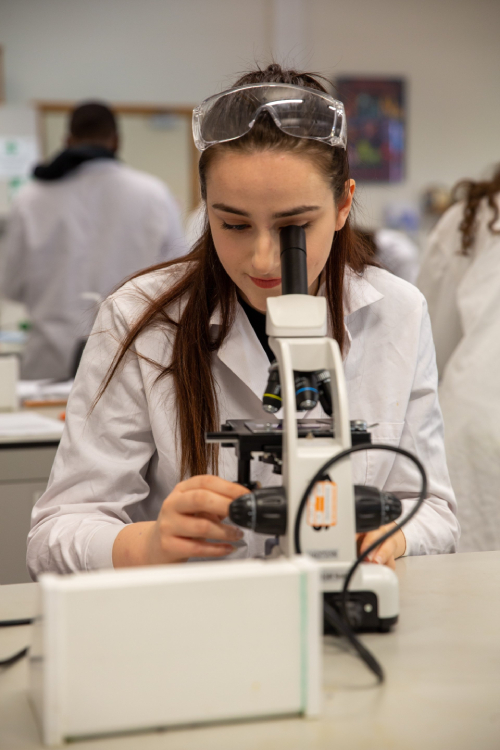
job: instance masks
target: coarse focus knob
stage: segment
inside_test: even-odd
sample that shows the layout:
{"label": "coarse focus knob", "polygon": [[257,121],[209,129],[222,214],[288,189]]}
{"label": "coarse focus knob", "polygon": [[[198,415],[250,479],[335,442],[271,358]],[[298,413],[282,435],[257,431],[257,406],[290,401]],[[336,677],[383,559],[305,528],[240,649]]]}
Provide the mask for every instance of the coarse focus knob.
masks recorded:
{"label": "coarse focus knob", "polygon": [[355,485],[356,532],[361,533],[376,529],[383,525],[395,520],[402,514],[402,503],[394,494],[383,492],[372,486]]}
{"label": "coarse focus knob", "polygon": [[229,507],[229,517],[232,522],[241,527],[251,529],[258,533],[280,536],[286,534],[287,522],[287,509],[286,492],[283,487],[268,487],[258,489],[241,496],[232,502]]}

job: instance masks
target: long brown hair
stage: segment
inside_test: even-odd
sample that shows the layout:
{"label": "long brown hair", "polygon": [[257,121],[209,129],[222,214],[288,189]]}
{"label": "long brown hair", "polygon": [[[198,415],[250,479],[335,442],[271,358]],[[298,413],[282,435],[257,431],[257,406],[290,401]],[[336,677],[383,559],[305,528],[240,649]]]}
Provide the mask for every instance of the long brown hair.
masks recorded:
{"label": "long brown hair", "polygon": [[[205,444],[205,432],[219,429],[217,387],[212,370],[212,358],[229,334],[236,312],[236,288],[219,261],[208,221],[205,215],[205,227],[202,235],[188,255],[181,259],[147,269],[138,274],[134,278],[155,270],[177,266],[183,271],[177,279],[153,299],[147,299],[144,310],[123,340],[96,397],[98,401],[115,375],[127,352],[146,328],[161,325],[175,332],[171,363],[151,362],[159,369],[158,380],[168,376],[172,377],[177,403],[177,423],[181,440],[181,476],[218,472],[218,454],[215,446]],[[202,153],[199,164],[201,194],[205,200],[207,173],[214,158],[226,151],[252,152],[270,149],[306,155],[320,169],[330,182],[337,207],[346,200],[349,175],[347,152],[316,141],[288,136],[276,127],[268,114],[263,113],[248,134],[237,140],[212,146]],[[344,342],[343,286],[345,265],[349,265],[357,273],[375,263],[361,241],[356,241],[348,219],[342,229],[335,234],[330,254],[323,273],[326,285],[326,294],[332,331],[342,349]],[[322,91],[326,91],[315,75],[284,69],[275,63],[264,70],[259,69],[241,77],[234,86],[265,82],[289,83]],[[220,323],[216,337],[211,336],[210,318],[217,307],[220,311]],[[175,315],[181,301],[185,302],[182,312]],[[134,347],[134,354],[141,356]]]}
{"label": "long brown hair", "polygon": [[481,181],[463,180],[456,185],[453,191],[454,199],[464,199],[465,203],[462,221],[459,227],[462,236],[461,243],[461,251],[463,255],[468,255],[473,247],[477,228],[477,214],[481,201],[486,198],[492,213],[492,217],[487,226],[492,233],[500,235],[500,231],[493,228],[499,216],[499,210],[498,203],[496,198],[500,192],[500,165],[498,165],[493,176],[490,180]]}

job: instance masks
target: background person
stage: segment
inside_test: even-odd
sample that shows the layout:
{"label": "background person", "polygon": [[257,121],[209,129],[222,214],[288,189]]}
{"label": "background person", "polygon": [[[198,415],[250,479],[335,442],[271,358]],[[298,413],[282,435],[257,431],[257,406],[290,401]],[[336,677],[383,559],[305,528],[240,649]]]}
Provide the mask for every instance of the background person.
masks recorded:
{"label": "background person", "polygon": [[3,244],[3,259],[0,271],[0,291],[7,298],[25,304],[29,312],[32,326],[21,364],[21,377],[25,379],[51,378],[63,380],[71,376],[75,357],[80,341],[90,332],[100,300],[106,297],[120,281],[144,267],[181,256],[187,251],[178,207],[168,188],[156,178],[128,167],[116,158],[119,140],[115,116],[109,107],[96,101],[78,105],[71,114],[66,148],[50,164],[38,166],[34,172],[34,180],[21,191],[14,204]]}
{"label": "background person", "polygon": [[356,232],[370,247],[376,260],[387,270],[397,276],[415,285],[417,280],[420,264],[418,247],[404,232],[388,228],[382,228],[375,230],[357,228]]}
{"label": "background person", "polygon": [[458,515],[462,530],[459,551],[491,550],[500,549],[500,221],[500,166],[492,179],[480,182],[464,181],[454,191],[464,199],[448,210],[431,235],[422,263],[418,285],[427,297],[435,339],[441,378],[440,397],[445,424],[445,444],[451,480],[458,499]]}
{"label": "background person", "polygon": [[[400,555],[454,551],[458,535],[454,498],[446,469],[433,344],[425,300],[417,288],[371,264],[371,256],[356,241],[348,221],[355,186],[349,175],[343,106],[330,97],[315,77],[273,65],[240,78],[234,89],[205,101],[198,111],[195,141],[202,154],[199,162],[201,193],[209,216],[202,236],[188,257],[137,276],[102,304],[68,403],[66,425],[47,490],[34,507],[28,546],[28,567],[33,578],[47,570],[63,572],[109,567],[183,562],[194,558],[251,557],[265,554],[266,537],[225,523],[230,502],[247,490],[231,481],[237,476],[237,456],[205,442],[205,431],[217,430],[229,418],[263,419],[262,398],[268,377],[269,359],[262,327],[268,297],[281,295],[280,229],[291,224],[306,227],[309,293],[327,297],[330,335],[336,339],[343,354],[350,415],[375,425],[372,438],[416,452],[428,471],[428,498],[415,518],[372,553],[372,562],[393,566]],[[377,486],[401,496],[406,513],[416,501],[421,479],[410,461],[390,453],[372,453],[353,457],[353,482]],[[281,483],[268,464],[253,462],[253,479],[265,486]],[[386,525],[359,538],[361,551],[389,529]],[[303,416],[314,418],[325,416],[320,405]]]}

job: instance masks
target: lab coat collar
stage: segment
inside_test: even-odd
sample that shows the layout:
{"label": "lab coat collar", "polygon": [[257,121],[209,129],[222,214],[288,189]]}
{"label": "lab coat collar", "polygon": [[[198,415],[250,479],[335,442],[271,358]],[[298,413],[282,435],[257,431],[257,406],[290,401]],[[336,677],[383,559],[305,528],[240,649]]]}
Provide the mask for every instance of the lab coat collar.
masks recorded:
{"label": "lab coat collar", "polygon": [[361,275],[352,270],[350,267],[346,267],[344,279],[343,292],[344,317],[348,317],[359,310],[382,299],[385,296],[373,286],[367,279],[365,274]]}
{"label": "lab coat collar", "polygon": [[[242,307],[237,304],[235,320],[230,332],[217,354],[219,359],[241,379],[250,388],[260,401],[262,394],[267,383],[269,361]],[[345,359],[350,349],[352,338],[347,324],[349,316],[361,309],[382,299],[384,295],[380,292],[362,275],[357,274],[347,266],[344,279],[344,305],[345,327],[347,339],[342,358]],[[210,326],[219,326],[221,322],[221,312],[218,306],[210,318]],[[323,282],[318,291],[318,295],[325,296],[326,286]]]}

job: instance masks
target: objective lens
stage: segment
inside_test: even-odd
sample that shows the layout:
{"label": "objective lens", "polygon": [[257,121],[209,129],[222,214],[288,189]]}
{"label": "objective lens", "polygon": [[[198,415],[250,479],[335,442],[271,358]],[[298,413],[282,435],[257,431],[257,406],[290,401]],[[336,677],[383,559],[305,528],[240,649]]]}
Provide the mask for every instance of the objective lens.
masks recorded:
{"label": "objective lens", "polygon": [[309,410],[315,407],[318,402],[319,396],[316,375],[314,372],[295,372],[296,407],[300,411]]}
{"label": "objective lens", "polygon": [[263,410],[269,413],[274,413],[282,408],[281,388],[280,381],[278,364],[275,362],[269,367],[269,378],[262,401]]}
{"label": "objective lens", "polygon": [[328,416],[332,416],[333,409],[332,405],[331,382],[330,372],[325,369],[317,372],[316,373],[319,395],[319,400],[323,409]]}

